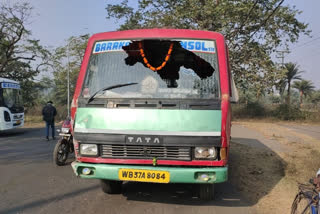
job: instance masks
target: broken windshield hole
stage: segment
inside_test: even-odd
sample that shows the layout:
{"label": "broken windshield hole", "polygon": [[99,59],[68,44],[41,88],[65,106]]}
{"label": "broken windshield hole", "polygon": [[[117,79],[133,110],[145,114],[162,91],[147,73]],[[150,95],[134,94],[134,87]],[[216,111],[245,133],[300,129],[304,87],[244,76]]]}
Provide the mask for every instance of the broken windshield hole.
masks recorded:
{"label": "broken windshield hole", "polygon": [[148,68],[152,71],[157,73],[161,78],[162,80],[166,82],[168,88],[177,88],[178,86],[177,80],[179,80],[179,71],[182,66],[187,69],[192,69],[199,78],[204,79],[212,76],[214,72],[214,69],[209,62],[198,56],[194,53],[188,50],[184,49],[181,45],[179,41],[157,40],[143,40],[141,41],[133,41],[128,45],[122,47],[128,56],[125,60],[126,65],[133,66],[138,62]]}

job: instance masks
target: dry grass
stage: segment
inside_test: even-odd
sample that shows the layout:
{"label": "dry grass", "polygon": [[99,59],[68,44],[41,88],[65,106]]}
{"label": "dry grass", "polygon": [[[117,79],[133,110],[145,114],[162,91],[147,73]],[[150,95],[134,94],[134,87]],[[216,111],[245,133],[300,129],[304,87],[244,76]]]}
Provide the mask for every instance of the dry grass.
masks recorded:
{"label": "dry grass", "polygon": [[[235,154],[246,154],[244,155],[238,155],[237,159],[240,165],[233,169],[236,175],[241,174],[242,178],[238,179],[231,176],[230,180],[240,187],[241,191],[254,203],[259,213],[289,213],[292,202],[297,191],[297,183],[307,183],[310,178],[314,177],[316,172],[320,166],[320,155],[319,140],[313,138],[307,135],[293,131],[287,128],[280,126],[273,122],[251,121],[238,121],[237,123],[259,132],[267,139],[274,140],[286,150],[263,150],[233,143],[231,149],[236,150]],[[268,147],[268,141],[264,142]],[[250,173],[252,170],[258,172]],[[256,194],[262,194],[260,196]]]}
{"label": "dry grass", "polygon": [[[45,123],[42,119],[42,116],[36,116],[26,115],[25,118],[25,122],[24,127],[27,128],[38,128],[45,127]],[[58,125],[62,125],[63,121],[56,121],[55,123],[56,127]]]}
{"label": "dry grass", "polygon": [[25,115],[25,123],[39,123],[43,122],[42,116],[27,115]]}
{"label": "dry grass", "polygon": [[286,121],[278,119],[274,117],[267,117],[265,118],[253,118],[247,119],[239,118],[233,119],[233,123],[239,123],[239,124],[248,122],[255,123],[274,123],[282,124],[286,124],[309,125],[320,125],[320,119],[318,120],[298,120]]}
{"label": "dry grass", "polygon": [[35,116],[29,115],[25,115],[25,120],[24,127],[27,128],[37,128],[44,127],[45,125],[43,119],[42,121],[42,116]]}

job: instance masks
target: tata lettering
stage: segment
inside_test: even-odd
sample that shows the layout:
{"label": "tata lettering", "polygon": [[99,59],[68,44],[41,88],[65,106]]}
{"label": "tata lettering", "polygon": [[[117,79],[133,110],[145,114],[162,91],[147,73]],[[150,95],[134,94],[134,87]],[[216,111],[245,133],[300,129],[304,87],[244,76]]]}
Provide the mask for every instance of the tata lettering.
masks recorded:
{"label": "tata lettering", "polygon": [[160,144],[161,142],[161,138],[157,137],[148,136],[144,137],[136,136],[128,136],[126,142],[128,143],[145,144],[149,144],[151,143],[156,144]]}

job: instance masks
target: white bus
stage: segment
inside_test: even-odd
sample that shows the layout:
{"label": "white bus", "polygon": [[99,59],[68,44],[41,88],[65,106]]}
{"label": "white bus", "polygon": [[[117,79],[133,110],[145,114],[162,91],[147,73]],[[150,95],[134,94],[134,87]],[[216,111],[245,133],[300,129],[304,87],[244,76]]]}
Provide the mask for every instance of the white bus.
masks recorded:
{"label": "white bus", "polygon": [[4,78],[0,78],[0,131],[7,130],[23,126],[24,124],[24,110],[20,88],[20,84],[18,82],[8,79]]}

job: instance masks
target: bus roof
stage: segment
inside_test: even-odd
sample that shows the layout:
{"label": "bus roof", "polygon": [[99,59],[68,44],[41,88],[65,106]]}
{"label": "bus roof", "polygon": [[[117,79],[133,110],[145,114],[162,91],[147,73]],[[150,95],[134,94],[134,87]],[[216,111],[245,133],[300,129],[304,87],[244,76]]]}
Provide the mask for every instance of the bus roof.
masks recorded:
{"label": "bus roof", "polygon": [[3,82],[7,82],[12,83],[19,84],[19,82],[9,79],[5,78],[1,78],[0,76],[0,83]]}
{"label": "bus roof", "polygon": [[147,38],[152,39],[152,38],[156,39],[173,38],[186,38],[209,39],[213,39],[211,38],[220,39],[224,39],[224,37],[221,33],[209,31],[194,30],[184,29],[162,29],[156,28],[154,29],[138,29],[134,30],[116,31],[98,33],[91,36],[92,37],[88,40],[98,41],[96,40],[113,39],[143,39]]}

